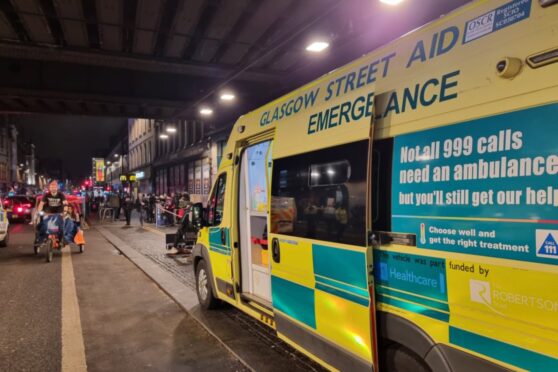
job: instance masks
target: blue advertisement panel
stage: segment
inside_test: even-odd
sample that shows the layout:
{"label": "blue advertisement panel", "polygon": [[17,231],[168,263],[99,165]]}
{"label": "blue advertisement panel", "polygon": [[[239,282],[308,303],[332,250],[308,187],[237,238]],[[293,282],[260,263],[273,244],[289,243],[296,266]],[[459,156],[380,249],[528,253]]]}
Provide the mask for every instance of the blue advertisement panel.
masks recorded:
{"label": "blue advertisement panel", "polygon": [[392,231],[416,234],[418,247],[552,264],[558,263],[558,115],[558,105],[553,104],[396,137],[394,144],[392,211]]}
{"label": "blue advertisement panel", "polygon": [[445,259],[379,250],[374,252],[374,267],[376,296],[377,300],[390,305],[418,313],[435,319],[449,321],[449,310],[447,290],[446,263]]}

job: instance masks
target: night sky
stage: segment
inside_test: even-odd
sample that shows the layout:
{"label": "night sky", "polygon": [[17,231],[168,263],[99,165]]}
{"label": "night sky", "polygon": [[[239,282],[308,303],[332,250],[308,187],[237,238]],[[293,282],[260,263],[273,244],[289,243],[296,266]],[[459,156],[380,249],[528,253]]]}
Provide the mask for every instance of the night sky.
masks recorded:
{"label": "night sky", "polygon": [[91,174],[91,158],[95,156],[104,157],[116,142],[119,133],[125,134],[127,129],[127,119],[79,116],[46,115],[30,114],[17,117],[17,126],[36,147],[36,156],[39,160],[47,158],[59,158],[63,160],[63,169],[67,174],[69,178],[78,181]]}

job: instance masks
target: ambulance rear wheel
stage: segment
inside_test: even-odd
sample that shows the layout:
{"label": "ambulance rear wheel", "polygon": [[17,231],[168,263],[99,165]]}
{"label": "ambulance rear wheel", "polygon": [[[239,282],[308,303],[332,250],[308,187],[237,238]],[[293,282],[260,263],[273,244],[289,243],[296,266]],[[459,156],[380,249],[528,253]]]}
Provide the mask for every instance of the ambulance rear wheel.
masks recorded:
{"label": "ambulance rear wheel", "polygon": [[206,262],[202,258],[198,263],[196,267],[196,290],[198,299],[200,304],[203,309],[215,309],[218,305],[219,301],[214,295],[210,280],[211,278],[208,271]]}
{"label": "ambulance rear wheel", "polygon": [[431,372],[431,370],[424,360],[407,348],[397,343],[392,342],[386,345],[380,349],[380,366],[381,370],[387,371],[410,372]]}

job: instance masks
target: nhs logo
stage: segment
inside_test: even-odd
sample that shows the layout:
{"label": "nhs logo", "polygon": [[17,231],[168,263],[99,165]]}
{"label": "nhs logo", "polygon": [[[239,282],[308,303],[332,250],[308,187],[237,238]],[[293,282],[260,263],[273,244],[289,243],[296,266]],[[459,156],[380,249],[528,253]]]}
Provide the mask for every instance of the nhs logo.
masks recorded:
{"label": "nhs logo", "polygon": [[536,229],[536,253],[537,257],[549,258],[558,259],[558,245],[557,241],[558,237],[558,230],[548,230]]}

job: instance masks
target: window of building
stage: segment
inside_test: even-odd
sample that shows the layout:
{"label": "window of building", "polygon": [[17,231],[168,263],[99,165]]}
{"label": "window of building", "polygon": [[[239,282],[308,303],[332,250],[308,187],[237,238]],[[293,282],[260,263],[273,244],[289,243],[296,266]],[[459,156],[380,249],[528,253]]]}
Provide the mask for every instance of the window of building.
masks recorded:
{"label": "window of building", "polygon": [[188,182],[187,180],[188,192],[190,194],[194,194],[194,178],[195,180],[194,173],[194,162],[189,162],[188,165]]}
{"label": "window of building", "polygon": [[222,141],[224,140],[220,141],[217,141],[217,145],[216,143],[217,149],[217,167],[219,167],[221,162],[226,144],[226,141]]}
{"label": "window of building", "polygon": [[275,160],[272,181],[271,222],[271,232],[319,240],[362,246],[366,244],[366,222],[365,217],[366,209],[368,141],[357,142]]}
{"label": "window of building", "polygon": [[197,126],[197,140],[196,142],[202,141],[204,137],[204,127],[203,122],[199,121],[200,122],[196,122]]}
{"label": "window of building", "polygon": [[188,146],[189,139],[188,134],[188,121],[186,120],[184,120],[181,124],[183,132],[183,140],[182,147],[185,148]]}

